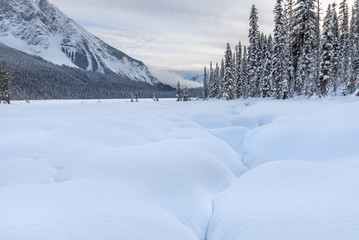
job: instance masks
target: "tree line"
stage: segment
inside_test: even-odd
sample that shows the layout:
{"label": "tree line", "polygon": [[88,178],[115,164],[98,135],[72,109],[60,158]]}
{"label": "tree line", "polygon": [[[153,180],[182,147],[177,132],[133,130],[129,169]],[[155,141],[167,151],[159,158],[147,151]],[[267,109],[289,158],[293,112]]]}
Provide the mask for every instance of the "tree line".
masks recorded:
{"label": "tree line", "polygon": [[339,14],[335,3],[329,5],[326,10],[325,17],[321,20],[320,0],[285,0],[277,0],[274,9],[274,33],[267,36],[259,31],[258,20],[258,10],[254,4],[250,10],[249,23],[249,46],[242,46],[240,41],[233,52],[228,42],[221,63],[214,66],[210,62],[209,71],[205,66],[204,71],[203,98],[223,98],[229,100],[237,98],[261,98],[272,97],[278,99],[286,99],[302,95],[309,97],[314,96],[324,97],[330,95],[346,95],[354,93],[359,87],[359,0],[355,0],[350,13],[347,0],[343,0],[339,5]]}

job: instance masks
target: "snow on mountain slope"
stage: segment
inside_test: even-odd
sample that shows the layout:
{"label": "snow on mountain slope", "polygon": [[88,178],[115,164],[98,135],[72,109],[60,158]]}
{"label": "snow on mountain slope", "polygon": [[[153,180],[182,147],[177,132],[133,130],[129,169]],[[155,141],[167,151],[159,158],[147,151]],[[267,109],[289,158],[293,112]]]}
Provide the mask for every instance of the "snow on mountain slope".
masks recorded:
{"label": "snow on mountain slope", "polygon": [[135,81],[143,81],[154,85],[158,81],[149,71],[143,63],[128,56],[122,52],[110,46],[88,32],[74,21],[66,16],[57,8],[46,0],[0,0],[0,41],[9,46],[31,54],[37,55],[56,64],[63,64],[71,66],[76,66],[84,70],[104,72],[107,68],[120,75],[125,76]]}

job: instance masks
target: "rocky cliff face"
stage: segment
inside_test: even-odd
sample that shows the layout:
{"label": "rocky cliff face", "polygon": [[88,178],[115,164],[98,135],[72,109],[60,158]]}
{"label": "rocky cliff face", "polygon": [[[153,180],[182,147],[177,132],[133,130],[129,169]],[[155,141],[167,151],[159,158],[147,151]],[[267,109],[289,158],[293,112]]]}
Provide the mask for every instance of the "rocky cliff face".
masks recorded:
{"label": "rocky cliff face", "polygon": [[90,33],[64,14],[56,7],[45,0],[0,0],[0,42],[22,51],[39,56],[47,60],[60,65],[76,66],[82,69],[90,71],[95,71],[104,73],[105,69],[109,69],[121,76],[123,76],[135,81],[140,81],[152,84],[158,83],[158,80],[151,74],[146,66],[140,61],[134,59],[122,52],[112,47]]}

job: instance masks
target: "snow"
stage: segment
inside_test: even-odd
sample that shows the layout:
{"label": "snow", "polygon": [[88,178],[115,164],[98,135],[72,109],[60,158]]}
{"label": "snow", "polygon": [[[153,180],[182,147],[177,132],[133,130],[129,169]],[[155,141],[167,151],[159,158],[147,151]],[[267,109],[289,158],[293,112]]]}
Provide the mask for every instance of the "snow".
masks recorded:
{"label": "snow", "polygon": [[0,239],[12,240],[117,239],[196,240],[201,239],[219,240],[232,239],[256,240],[305,239],[325,240],[344,239],[359,239],[359,159],[359,150],[355,144],[359,131],[359,97],[351,96],[342,98],[276,101],[271,100],[205,101],[177,102],[172,99],[148,100],[132,103],[127,100],[86,100],[14,102],[10,105],[0,105],[0,154]]}
{"label": "snow", "polygon": [[359,193],[359,169],[318,163],[299,161],[274,161],[260,166],[240,177],[234,185],[214,200],[214,215],[209,228],[208,239],[215,239],[228,240],[239,239],[278,240],[288,240],[317,239],[335,240],[339,239],[354,240],[358,239],[359,233],[359,209],[358,205]]}
{"label": "snow", "polygon": [[[134,81],[142,81],[150,84],[154,84],[158,83],[157,79],[150,73],[148,69],[143,63],[129,57],[123,53],[112,48],[101,40],[87,31],[73,20],[69,18],[51,3],[47,2],[40,7],[40,0],[11,0],[5,4],[7,18],[3,18],[0,22],[0,42],[31,55],[41,56],[40,57],[55,64],[86,68],[85,70],[103,72],[105,67],[120,75],[125,76]],[[67,54],[76,54],[77,52],[87,59],[87,66],[76,65]]]}
{"label": "snow", "polygon": [[[298,101],[296,102],[290,101],[276,102],[262,102],[245,110],[241,115],[249,117],[256,115],[261,127],[253,130],[246,137],[241,149],[246,165],[253,167],[268,161],[279,160],[295,160],[308,161],[327,162],[339,161],[347,159],[358,158],[359,154],[357,139],[359,131],[359,114],[354,109],[358,107],[357,101],[344,103],[345,102],[332,102],[322,101],[314,102]],[[359,168],[359,160],[357,165]]]}
{"label": "snow", "polygon": [[49,44],[46,49],[43,49],[43,46],[39,46],[29,45],[24,41],[17,38],[11,35],[0,37],[0,42],[12,48],[20,50],[28,54],[38,56],[51,62],[58,65],[62,65],[63,64],[71,67],[78,68],[61,50],[58,46],[60,46],[62,39],[58,36],[53,36],[48,38],[48,42]]}

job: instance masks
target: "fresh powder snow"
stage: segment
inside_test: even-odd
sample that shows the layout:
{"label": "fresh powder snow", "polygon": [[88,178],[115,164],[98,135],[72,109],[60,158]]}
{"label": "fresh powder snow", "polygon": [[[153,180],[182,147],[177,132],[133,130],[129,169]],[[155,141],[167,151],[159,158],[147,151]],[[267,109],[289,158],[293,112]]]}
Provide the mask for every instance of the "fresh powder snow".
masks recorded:
{"label": "fresh powder snow", "polygon": [[355,240],[359,238],[359,149],[356,144],[359,133],[359,98],[354,96],[324,99],[275,101],[268,100],[204,101],[179,102],[163,99],[158,102],[141,100],[134,103],[123,100],[87,100],[14,102],[10,105],[0,105],[0,116],[2,120],[0,127],[0,240],[61,240],[65,239],[92,240],[134,239],[175,240],[282,240],[310,240]]}

